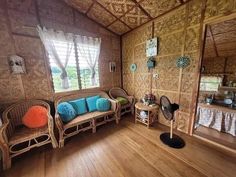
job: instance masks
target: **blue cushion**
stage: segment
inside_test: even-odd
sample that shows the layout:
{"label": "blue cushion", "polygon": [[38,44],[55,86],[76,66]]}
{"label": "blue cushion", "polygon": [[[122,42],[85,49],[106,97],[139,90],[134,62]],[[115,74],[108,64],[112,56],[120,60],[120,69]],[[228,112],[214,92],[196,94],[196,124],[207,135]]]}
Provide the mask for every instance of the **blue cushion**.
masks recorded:
{"label": "blue cushion", "polygon": [[86,113],[87,111],[86,103],[85,98],[80,98],[82,99],[72,100],[74,101],[69,101],[69,104],[71,104],[75,110],[78,116],[79,115]]}
{"label": "blue cushion", "polygon": [[98,100],[100,97],[98,94],[97,96],[87,97],[86,100],[89,112],[93,112],[97,110],[96,105],[97,98]]}
{"label": "blue cushion", "polygon": [[106,111],[110,110],[111,106],[111,104],[109,100],[105,98],[99,98],[98,100],[97,98],[96,104],[97,110],[100,111]]}
{"label": "blue cushion", "polygon": [[59,104],[57,108],[57,110],[63,122],[68,122],[75,118],[76,114],[75,110],[74,109],[71,104],[70,104],[66,102],[63,102]]}

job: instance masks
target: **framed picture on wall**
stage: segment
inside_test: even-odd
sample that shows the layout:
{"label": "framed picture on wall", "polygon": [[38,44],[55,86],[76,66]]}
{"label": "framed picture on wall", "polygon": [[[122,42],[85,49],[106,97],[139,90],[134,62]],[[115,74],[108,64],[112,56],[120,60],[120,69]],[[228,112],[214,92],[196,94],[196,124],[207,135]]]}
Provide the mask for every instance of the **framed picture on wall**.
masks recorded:
{"label": "framed picture on wall", "polygon": [[26,73],[25,63],[23,58],[17,55],[13,55],[11,56],[10,56],[9,60],[9,64],[11,71],[12,74],[22,74]]}
{"label": "framed picture on wall", "polygon": [[146,41],[146,57],[153,57],[157,55],[158,53],[158,42],[159,44],[158,39],[156,36],[155,38],[153,38],[149,40]]}

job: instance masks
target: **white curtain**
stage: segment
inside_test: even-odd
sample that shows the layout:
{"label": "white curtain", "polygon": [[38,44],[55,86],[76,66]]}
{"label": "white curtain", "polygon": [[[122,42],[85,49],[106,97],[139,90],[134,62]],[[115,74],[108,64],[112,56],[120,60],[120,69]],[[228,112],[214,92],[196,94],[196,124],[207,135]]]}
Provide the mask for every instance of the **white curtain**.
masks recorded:
{"label": "white curtain", "polygon": [[[52,29],[41,28],[39,25],[37,29],[38,30],[40,38],[42,41],[47,51],[53,58],[58,67],[61,69],[61,85],[63,89],[67,89],[70,87],[69,84],[69,80],[67,74],[66,69],[73,47],[74,44],[73,39],[73,34],[71,33],[64,33],[61,31],[55,31]],[[57,46],[58,41],[63,42],[67,47],[65,51],[65,54],[59,56]],[[63,62],[64,60],[64,64]]]}
{"label": "white curtain", "polygon": [[95,86],[97,84],[96,81],[95,77],[96,73],[95,68],[96,70],[96,65],[98,61],[100,52],[101,44],[101,38],[96,38],[84,36],[76,35],[75,39],[77,46],[78,52],[78,56],[79,54],[80,58],[86,60],[87,63],[91,72],[91,82],[92,86]]}

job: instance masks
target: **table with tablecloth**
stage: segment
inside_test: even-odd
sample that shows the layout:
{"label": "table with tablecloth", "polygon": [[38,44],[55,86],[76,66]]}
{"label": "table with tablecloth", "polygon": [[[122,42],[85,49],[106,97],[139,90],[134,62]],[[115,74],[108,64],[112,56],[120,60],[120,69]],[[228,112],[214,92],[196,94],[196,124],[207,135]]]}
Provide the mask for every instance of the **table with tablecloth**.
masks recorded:
{"label": "table with tablecloth", "polygon": [[195,128],[196,128],[200,125],[218,130],[219,131],[231,134],[231,135],[236,136],[236,110],[229,108],[216,105],[208,105],[203,103],[199,103],[197,109],[196,119],[195,124]]}

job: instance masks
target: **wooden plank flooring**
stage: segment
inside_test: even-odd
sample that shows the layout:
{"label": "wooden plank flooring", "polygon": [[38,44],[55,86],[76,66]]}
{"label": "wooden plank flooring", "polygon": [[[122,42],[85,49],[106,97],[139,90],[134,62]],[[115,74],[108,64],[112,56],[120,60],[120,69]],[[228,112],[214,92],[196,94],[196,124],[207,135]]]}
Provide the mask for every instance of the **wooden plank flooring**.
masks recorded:
{"label": "wooden plank flooring", "polygon": [[230,134],[225,133],[217,131],[217,130],[210,128],[202,126],[200,126],[194,131],[194,135],[195,134],[202,137],[213,141],[226,146],[231,148],[235,150],[236,150],[236,137],[235,137]]}
{"label": "wooden plank flooring", "polygon": [[11,169],[1,174],[4,177],[124,177],[202,177],[206,176],[227,177],[235,176],[236,172],[236,158],[232,156],[228,156],[214,149],[193,137],[185,135],[181,135],[186,141],[186,147],[178,150],[167,147],[160,142],[159,135],[167,128],[157,124],[149,129],[140,124],[134,124],[131,116],[123,119],[119,125],[113,123],[107,124],[99,128],[97,133],[93,134],[88,132],[77,135],[66,141],[65,147],[60,149],[53,149],[49,146],[39,148],[27,153],[16,159],[14,161]]}

